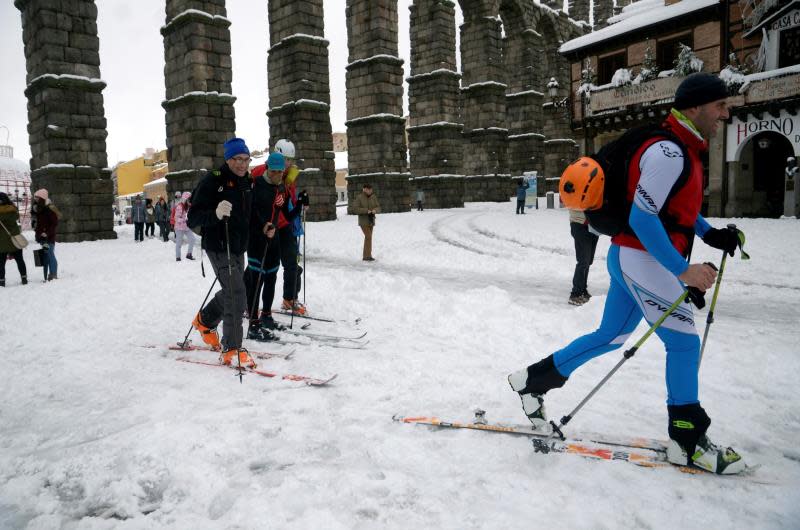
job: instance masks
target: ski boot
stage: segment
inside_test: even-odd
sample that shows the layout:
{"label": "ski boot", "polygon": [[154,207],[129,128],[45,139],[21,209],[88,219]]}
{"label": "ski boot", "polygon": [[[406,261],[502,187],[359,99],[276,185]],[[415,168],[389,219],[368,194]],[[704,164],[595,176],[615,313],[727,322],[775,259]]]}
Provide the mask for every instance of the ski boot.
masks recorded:
{"label": "ski boot", "polygon": [[555,367],[552,355],[527,368],[508,375],[508,381],[512,389],[519,394],[524,412],[532,424],[535,431],[548,435],[552,433],[552,425],[548,422],[544,405],[543,395],[549,390],[563,386],[567,379],[559,373]]}
{"label": "ski boot", "polygon": [[667,448],[667,460],[675,465],[694,466],[716,474],[738,474],[746,469],[746,464],[740,455],[730,447],[722,448],[711,442],[705,434],[697,442],[694,453],[689,457],[688,453],[676,440],[670,439]]}
{"label": "ski boot", "polygon": [[248,330],[247,339],[254,340],[260,342],[269,342],[278,340],[278,337],[275,335],[268,329],[263,326],[262,322],[258,320],[255,320],[250,323]]}
{"label": "ski boot", "polygon": [[716,474],[736,474],[746,470],[746,465],[742,457],[731,448],[722,448],[711,442],[705,434],[711,422],[704,410],[699,403],[675,406],[668,406],[669,422],[668,432],[670,438],[667,450],[667,460],[673,464],[687,466],[694,466]]}
{"label": "ski boot", "polygon": [[200,312],[198,312],[191,325],[201,334],[202,341],[216,351],[221,349],[219,336],[216,329],[212,329],[205,325],[202,321]]}
{"label": "ski boot", "polygon": [[[234,348],[223,352],[220,356],[220,362],[225,365],[236,367],[240,365],[245,368],[255,369],[258,366],[245,348]],[[238,353],[238,361],[236,358]]]}
{"label": "ski boot", "polygon": [[274,330],[281,331],[286,329],[286,326],[275,321],[270,313],[262,312],[260,316],[261,326],[266,329],[270,330]]}
{"label": "ski boot", "polygon": [[306,315],[306,308],[303,304],[296,300],[291,300],[283,299],[281,310],[288,312],[292,312],[297,315]]}

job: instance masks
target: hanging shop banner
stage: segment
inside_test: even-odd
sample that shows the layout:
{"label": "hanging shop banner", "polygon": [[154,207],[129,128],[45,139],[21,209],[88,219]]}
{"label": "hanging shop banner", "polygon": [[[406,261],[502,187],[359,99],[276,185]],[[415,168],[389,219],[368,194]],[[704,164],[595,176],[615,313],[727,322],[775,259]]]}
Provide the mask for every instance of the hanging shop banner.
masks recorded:
{"label": "hanging shop banner", "polygon": [[683,77],[667,77],[633,85],[626,85],[592,92],[589,106],[590,112],[595,112],[637,104],[673,99],[675,92]]}
{"label": "hanging shop banner", "polygon": [[766,113],[761,119],[749,114],[745,122],[734,116],[731,123],[727,127],[726,161],[731,162],[739,160],[741,148],[754,136],[763,132],[773,132],[783,135],[792,143],[795,155],[800,155],[800,116],[794,116],[781,109],[778,119]]}
{"label": "hanging shop banner", "polygon": [[751,83],[745,90],[745,100],[747,104],[769,101],[774,101],[800,95],[800,73],[786,76],[770,78]]}

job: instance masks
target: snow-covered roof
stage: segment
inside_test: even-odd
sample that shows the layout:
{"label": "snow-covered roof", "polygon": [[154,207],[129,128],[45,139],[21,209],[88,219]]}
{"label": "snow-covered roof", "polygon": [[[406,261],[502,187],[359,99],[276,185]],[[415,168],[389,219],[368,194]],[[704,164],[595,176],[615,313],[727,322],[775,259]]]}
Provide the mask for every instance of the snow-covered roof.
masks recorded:
{"label": "snow-covered roof", "polygon": [[20,160],[12,158],[0,157],[0,174],[5,178],[13,176],[17,176],[21,178],[27,175],[27,180],[30,180],[30,168],[28,164]]}
{"label": "snow-covered roof", "polygon": [[718,4],[720,0],[683,0],[675,4],[664,6],[662,0],[643,0],[629,6],[632,7],[639,3],[643,3],[645,8],[636,8],[625,17],[626,10],[616,17],[612,17],[609,21],[615,20],[619,21],[597,31],[582,36],[564,43],[559,49],[559,53],[567,53],[583,48],[656,24],[662,25],[665,21],[688,14]]}

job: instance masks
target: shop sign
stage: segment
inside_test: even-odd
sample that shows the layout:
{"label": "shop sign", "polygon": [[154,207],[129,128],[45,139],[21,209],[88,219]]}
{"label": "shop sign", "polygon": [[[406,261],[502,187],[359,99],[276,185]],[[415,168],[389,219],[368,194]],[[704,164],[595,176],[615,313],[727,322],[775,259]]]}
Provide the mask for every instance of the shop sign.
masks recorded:
{"label": "shop sign", "polygon": [[778,31],[791,28],[800,25],[800,10],[796,9],[786,14],[773,21],[769,28],[774,31]]}
{"label": "shop sign", "polygon": [[782,110],[778,118],[765,114],[762,120],[749,114],[747,121],[741,121],[736,117],[732,117],[732,122],[727,128],[726,161],[731,162],[738,160],[741,147],[752,137],[763,132],[773,132],[783,135],[792,143],[795,154],[800,154],[800,116],[793,116]]}
{"label": "shop sign", "polygon": [[745,100],[747,104],[756,103],[766,101],[773,101],[793,97],[800,95],[800,74],[789,75],[789,76],[770,78],[762,81],[752,82],[750,86],[746,89]]}
{"label": "shop sign", "polygon": [[683,77],[668,77],[634,85],[626,85],[592,92],[589,108],[591,112],[595,112],[632,105],[674,98],[675,92]]}

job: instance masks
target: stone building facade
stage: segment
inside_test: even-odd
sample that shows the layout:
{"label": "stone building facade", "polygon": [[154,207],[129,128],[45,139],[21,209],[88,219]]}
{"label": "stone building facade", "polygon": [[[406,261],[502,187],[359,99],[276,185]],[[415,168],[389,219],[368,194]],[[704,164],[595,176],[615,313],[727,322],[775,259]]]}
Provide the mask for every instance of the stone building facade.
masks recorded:
{"label": "stone building facade", "polygon": [[106,153],[106,122],[102,92],[106,85],[100,78],[99,40],[97,34],[97,7],[92,0],[62,0],[58,5],[40,0],[16,0],[14,4],[21,12],[27,73],[28,127],[32,157],[30,161],[32,189],[46,188],[63,214],[59,224],[59,241],[68,242],[116,238],[112,217],[113,185]]}
{"label": "stone building facade", "polygon": [[302,173],[298,178],[298,186],[308,192],[311,206],[307,215],[309,222],[336,219],[335,163],[330,115],[330,93],[328,48],[329,42],[324,37],[323,0],[270,0],[268,4],[270,37],[268,64],[270,150],[281,137],[294,142]]}
{"label": "stone building facade", "polygon": [[[346,7],[349,59],[346,76],[347,94],[348,194],[352,199],[365,181],[374,184],[385,212],[409,211],[413,189],[424,189],[429,207],[460,207],[466,201],[506,201],[514,192],[513,179],[529,171],[555,177],[575,155],[568,112],[569,66],[558,53],[558,44],[583,34],[588,23],[568,17],[557,0],[538,5],[527,0],[458,0],[465,22],[456,29],[453,0],[417,0],[411,7],[411,74],[409,78],[410,114],[403,117],[403,62],[398,55],[398,17],[396,0],[347,0]],[[105,136],[94,1],[69,0],[69,17],[58,11],[47,17],[46,0],[16,0],[23,16],[29,71],[34,181],[46,176],[55,188],[87,195],[87,199],[66,198],[66,211],[77,205],[100,206],[111,202],[105,147]],[[166,0],[163,28],[166,96],[164,102],[169,168],[169,191],[192,189],[204,171],[223,164],[223,143],[236,133],[231,62],[230,21],[226,16],[225,0]],[[294,141],[303,174],[300,181],[312,198],[309,220],[335,219],[335,167],[329,115],[328,41],[324,39],[323,0],[271,0],[267,3],[270,25],[269,72],[269,145],[284,137]],[[65,126],[39,114],[54,111],[53,101],[40,108],[41,98],[57,89],[80,116]],[[101,208],[73,214],[91,223],[66,229],[86,237],[114,237],[100,221]],[[576,16],[588,17],[590,0],[573,0]],[[545,87],[549,79],[557,79],[558,93],[550,94]],[[461,53],[462,70],[457,72],[456,53]],[[456,31],[460,31],[460,51],[455,48]],[[33,38],[43,28],[47,37]]]}
{"label": "stone building facade", "polygon": [[[769,0],[745,2],[726,0],[688,3],[677,0],[665,0],[663,4],[639,10],[635,3],[608,21],[608,27],[565,43],[560,50],[571,63],[570,112],[575,133],[583,137],[579,144],[582,152],[593,152],[631,127],[664,119],[669,113],[676,89],[683,77],[672,73],[682,44],[688,46],[702,63],[702,71],[720,74],[729,84],[731,96],[728,100],[731,119],[709,142],[703,213],[712,216],[763,216],[776,217],[795,210],[784,205],[791,194],[794,202],[796,183],[786,179],[787,158],[800,155],[800,119],[798,113],[800,100],[800,1],[780,2]],[[634,78],[647,68],[662,73],[661,77],[613,86],[611,77],[620,69],[627,69]],[[594,72],[593,86],[579,90],[585,83],[584,70]],[[624,22],[625,31],[614,26]]]}
{"label": "stone building facade", "polygon": [[236,98],[231,94],[232,70],[229,21],[226,17],[225,0],[166,0],[166,24],[161,28],[164,44],[166,99],[162,102],[165,112],[168,157],[170,170],[167,174],[168,192],[193,189],[205,170],[217,168],[224,162],[223,143],[235,134],[235,113],[233,105]]}
{"label": "stone building facade", "polygon": [[[346,8],[349,58],[346,75],[347,97],[348,168],[348,196],[350,205],[365,183],[371,183],[381,205],[382,213],[410,211],[409,174],[407,166],[405,123],[402,106],[403,86],[403,60],[398,57],[398,25],[397,2],[392,0],[348,0]],[[352,213],[352,206],[348,206],[348,213]]]}
{"label": "stone building facade", "polygon": [[[454,3],[447,0],[425,0],[411,5],[411,75],[409,79],[409,147],[414,186],[423,188],[429,207],[460,206],[458,179],[463,179],[463,201],[506,201],[514,193],[515,179],[530,171],[546,176],[557,176],[577,153],[566,105],[569,85],[569,64],[558,52],[559,44],[583,34],[589,24],[569,18],[555,1],[552,7],[525,1],[465,0],[458,2],[465,20],[460,30],[461,73],[455,69]],[[560,87],[556,96],[545,95],[549,78],[556,78]],[[576,11],[588,17],[590,0],[576,0]]]}
{"label": "stone building facade", "polygon": [[425,193],[426,207],[431,208],[464,207],[463,147],[462,142],[463,124],[460,120],[461,113],[460,74],[457,70],[456,61],[455,4],[448,0],[420,0],[410,6],[410,34],[412,43],[410,75],[407,79],[409,90],[409,116],[408,131],[411,172],[414,178],[411,184],[412,191],[421,190]]}

